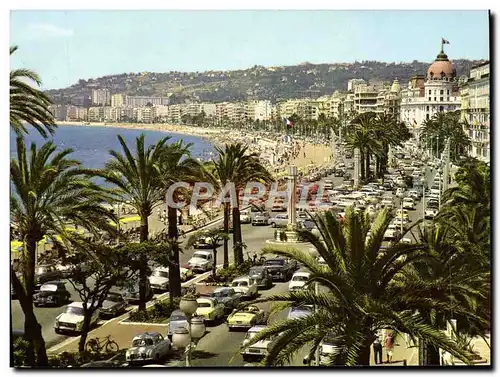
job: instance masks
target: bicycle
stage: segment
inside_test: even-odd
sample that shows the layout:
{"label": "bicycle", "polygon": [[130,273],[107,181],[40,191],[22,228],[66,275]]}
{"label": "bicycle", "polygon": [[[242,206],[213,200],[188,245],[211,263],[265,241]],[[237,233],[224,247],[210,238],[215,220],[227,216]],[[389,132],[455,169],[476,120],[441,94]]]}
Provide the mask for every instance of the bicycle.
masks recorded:
{"label": "bicycle", "polygon": [[89,340],[86,344],[86,350],[90,352],[100,353],[100,352],[105,349],[107,353],[108,352],[118,352],[119,350],[119,346],[115,341],[111,340],[111,336],[107,335],[102,341],[97,337]]}

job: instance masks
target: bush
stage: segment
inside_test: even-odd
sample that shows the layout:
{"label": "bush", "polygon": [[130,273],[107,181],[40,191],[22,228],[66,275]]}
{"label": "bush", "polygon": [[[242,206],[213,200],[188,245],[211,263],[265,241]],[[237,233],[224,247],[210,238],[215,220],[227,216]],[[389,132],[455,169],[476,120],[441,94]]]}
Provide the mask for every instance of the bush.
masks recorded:
{"label": "bush", "polygon": [[29,345],[28,341],[27,341],[21,337],[17,339],[16,339],[13,345],[13,355],[14,367],[21,367],[25,365],[26,359],[26,351]]}
{"label": "bush", "polygon": [[224,283],[231,282],[235,278],[247,274],[251,267],[260,264],[259,261],[246,260],[241,264],[237,266],[233,265],[228,266],[227,268],[223,268],[218,270],[216,276],[210,275],[206,280],[207,283]]}
{"label": "bush", "polygon": [[160,323],[164,322],[169,319],[171,314],[174,310],[178,309],[180,300],[179,298],[174,298],[173,305],[170,304],[170,300],[160,301],[162,302],[156,302],[153,306],[149,308],[144,311],[137,311],[130,313],[128,321],[133,322]]}
{"label": "bush", "polygon": [[117,353],[110,352],[98,353],[85,351],[81,352],[76,352],[72,353],[68,352],[63,352],[57,355],[49,357],[49,365],[54,368],[66,368],[70,366],[73,367],[82,365],[88,363],[92,361],[107,360],[116,355]]}

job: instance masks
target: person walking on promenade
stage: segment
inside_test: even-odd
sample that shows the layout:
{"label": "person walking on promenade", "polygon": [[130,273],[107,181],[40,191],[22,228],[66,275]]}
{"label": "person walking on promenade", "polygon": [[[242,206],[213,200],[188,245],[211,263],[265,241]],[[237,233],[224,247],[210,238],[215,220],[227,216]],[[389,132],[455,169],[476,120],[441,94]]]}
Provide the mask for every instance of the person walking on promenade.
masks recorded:
{"label": "person walking on promenade", "polygon": [[375,334],[375,339],[373,343],[373,348],[374,358],[375,364],[381,364],[382,362],[382,346],[380,334],[376,333],[378,334]]}
{"label": "person walking on promenade", "polygon": [[387,359],[386,362],[388,363],[392,363],[393,352],[394,346],[394,334],[391,332],[390,332],[386,335],[384,343],[384,347],[386,350]]}

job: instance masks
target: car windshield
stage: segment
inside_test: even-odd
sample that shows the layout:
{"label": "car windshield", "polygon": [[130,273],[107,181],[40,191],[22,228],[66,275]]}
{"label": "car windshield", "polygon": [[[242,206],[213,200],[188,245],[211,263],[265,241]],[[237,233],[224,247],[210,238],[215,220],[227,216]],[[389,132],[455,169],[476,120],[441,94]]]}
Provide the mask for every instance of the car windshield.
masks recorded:
{"label": "car windshield", "polygon": [[266,266],[274,266],[278,265],[279,266],[283,266],[285,263],[285,261],[281,259],[274,259],[272,260],[267,260],[265,263]]}
{"label": "car windshield", "polygon": [[205,254],[197,253],[194,253],[193,258],[197,258],[206,259],[209,257]]}
{"label": "car windshield", "polygon": [[225,297],[229,296],[229,290],[219,290],[221,291],[212,292],[211,296],[217,298]]}
{"label": "car windshield", "polygon": [[170,322],[181,321],[185,321],[187,318],[185,316],[181,315],[174,315],[170,317]]}
{"label": "car windshield", "polygon": [[308,276],[298,275],[297,275],[292,278],[292,281],[304,281],[304,282],[308,280]]}
{"label": "car windshield", "polygon": [[110,293],[112,294],[108,294],[106,298],[106,301],[117,302],[121,302],[122,300],[122,299],[121,295],[114,293]]}
{"label": "car windshield", "polygon": [[291,308],[291,312],[311,312],[311,308],[310,308],[306,306],[301,306],[303,307],[293,307]]}
{"label": "car windshield", "polygon": [[153,345],[153,339],[149,338],[145,338],[147,339],[137,339],[133,340],[132,346],[135,347],[149,346]]}
{"label": "car windshield", "polygon": [[209,303],[211,302],[203,301],[202,302],[198,302],[198,308],[207,308],[213,306]]}
{"label": "car windshield", "polygon": [[253,332],[247,332],[246,337],[245,335],[245,339],[249,340],[250,339],[254,338],[257,333],[256,331],[251,331]]}
{"label": "car windshield", "polygon": [[168,273],[167,271],[163,271],[158,270],[154,271],[152,276],[159,277],[168,278]]}
{"label": "car windshield", "polygon": [[238,282],[233,282],[232,285],[234,287],[246,287],[248,286],[248,282],[246,281],[236,281]]}
{"label": "car windshield", "polygon": [[66,310],[66,314],[80,315],[83,316],[83,308],[74,306],[68,306]]}
{"label": "car windshield", "polygon": [[45,292],[53,292],[57,291],[57,285],[53,284],[45,284],[41,286],[40,291]]}
{"label": "car windshield", "polygon": [[252,275],[260,275],[262,273],[262,269],[258,268],[252,268],[251,270],[250,268],[249,274]]}

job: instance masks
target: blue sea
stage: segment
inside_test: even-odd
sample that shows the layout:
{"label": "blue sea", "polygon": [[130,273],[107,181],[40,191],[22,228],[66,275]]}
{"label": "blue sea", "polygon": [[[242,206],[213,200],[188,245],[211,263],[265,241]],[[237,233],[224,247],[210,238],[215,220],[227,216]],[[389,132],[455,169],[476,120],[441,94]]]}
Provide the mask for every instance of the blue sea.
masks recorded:
{"label": "blue sea", "polygon": [[[80,161],[87,167],[92,168],[102,168],[110,157],[109,150],[115,150],[121,152],[122,148],[118,140],[117,135],[121,135],[125,140],[130,149],[135,151],[135,139],[143,132],[146,136],[145,140],[147,145],[154,144],[162,138],[168,136],[172,137],[168,142],[175,142],[181,139],[186,143],[192,143],[191,154],[194,157],[208,157],[207,153],[214,150],[212,145],[208,142],[199,137],[158,131],[88,126],[59,126],[53,136],[47,140],[53,141],[59,150],[70,148],[75,151],[69,156]],[[39,148],[45,141],[34,129],[30,128],[30,133],[24,137],[28,145],[35,142]],[[16,135],[11,132],[10,139],[10,153],[11,157],[15,157],[17,151],[16,144]]]}
{"label": "blue sea", "polygon": [[[111,127],[81,126],[59,126],[53,136],[47,140],[53,141],[56,145],[59,151],[70,147],[74,152],[68,157],[81,161],[85,167],[92,168],[102,168],[110,158],[109,150],[114,150],[122,152],[122,147],[118,140],[117,135],[122,135],[130,149],[135,153],[135,139],[143,132],[146,136],[145,141],[148,146],[155,143],[163,137],[170,136],[171,138],[168,142],[175,142],[181,139],[186,143],[192,143],[191,152],[192,157],[199,157],[207,159],[209,151],[214,151],[212,144],[199,137],[158,131],[118,128]],[[33,128],[29,128],[30,132],[25,137],[28,148],[32,141],[39,147],[46,141]],[[10,152],[11,158],[16,156],[17,152],[16,143],[16,137],[15,133],[11,132],[10,137]]]}

